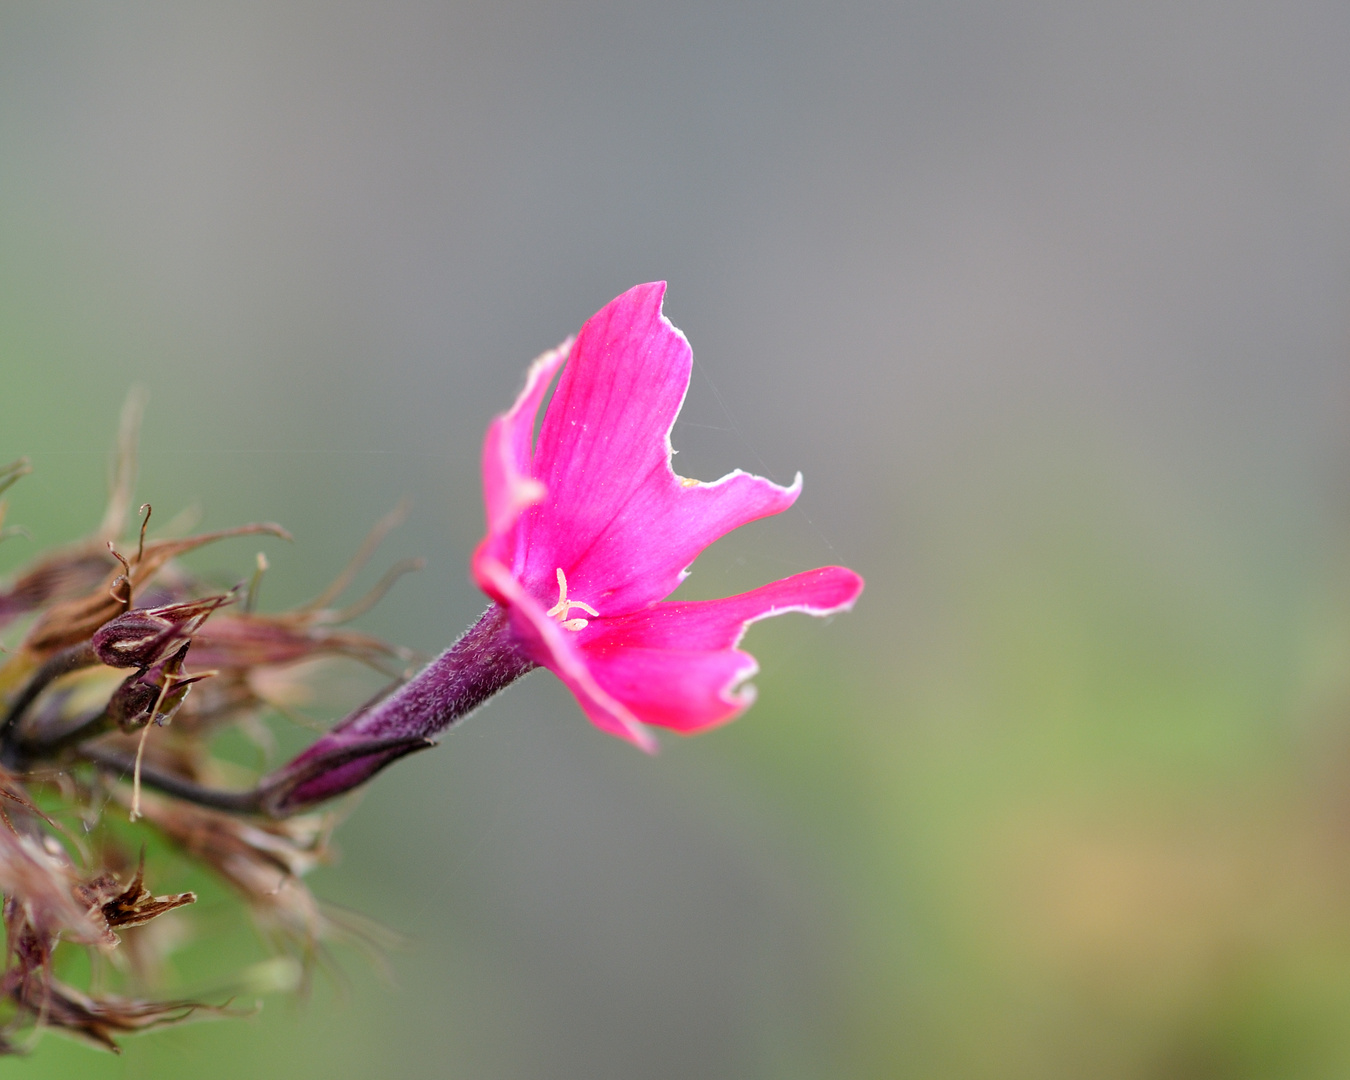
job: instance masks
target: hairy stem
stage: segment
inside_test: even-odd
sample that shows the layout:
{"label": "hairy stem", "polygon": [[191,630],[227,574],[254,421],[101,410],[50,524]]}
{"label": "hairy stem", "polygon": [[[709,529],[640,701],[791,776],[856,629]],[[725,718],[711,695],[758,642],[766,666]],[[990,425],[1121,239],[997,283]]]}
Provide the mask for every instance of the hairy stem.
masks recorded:
{"label": "hairy stem", "polygon": [[401,756],[432,745],[432,739],[478,707],[490,697],[537,666],[511,632],[508,612],[494,604],[453,646],[402,687],[375,705],[359,711],[262,783],[267,792],[263,807],[276,815],[289,814],[349,791]]}
{"label": "hairy stem", "polygon": [[[416,676],[383,699],[363,707],[283,767],[250,789],[229,791],[210,788],[142,762],[141,783],[198,805],[239,813],[257,813],[279,818],[294,814],[352,790],[396,759],[434,744],[434,737],[477,708],[487,699],[537,666],[524,652],[510,631],[508,614],[495,604],[460,640]],[[135,768],[134,755],[112,748],[82,743],[75,751],[76,756],[127,778]],[[61,737],[62,746],[73,742],[71,732]]]}

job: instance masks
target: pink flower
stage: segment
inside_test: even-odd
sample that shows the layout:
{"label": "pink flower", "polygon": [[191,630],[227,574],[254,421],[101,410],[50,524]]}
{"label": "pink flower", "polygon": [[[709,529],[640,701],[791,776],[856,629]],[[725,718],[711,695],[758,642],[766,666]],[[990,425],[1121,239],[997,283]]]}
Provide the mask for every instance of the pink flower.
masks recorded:
{"label": "pink flower", "polygon": [[[660,312],[665,283],[638,285],[609,303],[587,322],[576,339],[537,359],[513,408],[493,421],[485,439],[483,467],[488,529],[472,558],[472,574],[486,593],[509,611],[509,628],[526,656],[560,676],[595,725],[650,750],[655,744],[646,724],[688,733],[726,722],[753,703],[756,661],[736,646],[751,622],[793,610],[823,616],[850,608],[864,587],[861,577],[842,566],[814,569],[720,601],[667,601],[703,548],[740,525],[790,508],[802,489],[800,474],[789,488],[738,470],[710,484],[681,477],[671,469],[671,431],[689,385],[693,355],[686,339]],[[532,449],[536,415],[555,372],[563,370]]]}
{"label": "pink flower", "polygon": [[[800,491],[800,477],[787,489],[739,470],[711,484],[682,478],[672,472],[669,434],[689,384],[692,356],[685,338],[660,314],[663,282],[633,288],[589,319],[578,337],[536,361],[515,406],[490,424],[483,454],[488,533],[473,555],[472,574],[495,602],[458,642],[390,696],[359,710],[263,782],[248,805],[278,816],[293,813],[355,788],[393,761],[434,744],[435,737],[535,666],[549,667],[566,683],[594,724],[651,751],[656,746],[647,724],[689,733],[730,720],[752,704],[755,658],[735,648],[750,622],[793,610],[822,616],[851,607],[864,586],[858,574],[839,566],[812,570],[721,601],[668,602],[701,549],[737,526],[790,507]],[[546,412],[537,446],[532,446],[535,417],[553,377],[562,368],[561,380]]]}

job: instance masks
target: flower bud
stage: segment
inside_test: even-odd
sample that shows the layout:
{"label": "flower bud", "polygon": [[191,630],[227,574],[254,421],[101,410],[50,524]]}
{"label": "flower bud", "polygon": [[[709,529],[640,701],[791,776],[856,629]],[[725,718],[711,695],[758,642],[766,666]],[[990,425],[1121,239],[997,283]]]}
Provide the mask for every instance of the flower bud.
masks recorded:
{"label": "flower bud", "polygon": [[129,610],[107,622],[94,633],[91,640],[94,651],[101,663],[114,668],[147,668],[161,660],[166,652],[191,636],[212,612],[230,600],[229,596],[220,595],[157,608]]}
{"label": "flower bud", "polygon": [[139,671],[127,677],[110,698],[106,710],[107,718],[125,732],[131,732],[143,726],[148,719],[148,712],[154,705],[160,694],[160,687],[148,679],[146,673]]}
{"label": "flower bud", "polygon": [[184,661],[191,643],[185,640],[167,660],[151,668],[139,670],[126,678],[111,697],[106,708],[106,717],[125,732],[135,731],[151,721],[163,724],[181,705],[191,686],[212,674],[208,671],[195,676],[183,675]]}

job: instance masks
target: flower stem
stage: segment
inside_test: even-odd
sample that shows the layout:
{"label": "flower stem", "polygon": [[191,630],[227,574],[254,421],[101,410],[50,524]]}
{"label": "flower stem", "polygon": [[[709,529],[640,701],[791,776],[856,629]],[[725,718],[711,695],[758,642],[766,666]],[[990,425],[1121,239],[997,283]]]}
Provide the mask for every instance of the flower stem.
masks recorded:
{"label": "flower stem", "polygon": [[[508,613],[496,604],[447,651],[392,694],[356,712],[306,750],[251,789],[229,791],[210,788],[143,762],[139,777],[144,784],[195,804],[238,813],[261,813],[273,817],[285,817],[352,790],[394,760],[434,744],[434,738],[485,702],[488,698],[537,666],[521,649],[510,629]],[[75,755],[102,768],[126,775],[136,767],[134,757],[114,748],[91,744],[78,746]],[[57,741],[62,748],[76,741],[68,734]],[[99,731],[98,716],[88,730]]]}
{"label": "flower stem", "polygon": [[507,611],[495,603],[452,647],[391,695],[348,718],[277,772],[262,780],[262,809],[275,816],[287,815],[351,790],[399,757],[432,745],[435,737],[485,702],[490,697],[537,666],[521,648],[511,630]]}
{"label": "flower stem", "polygon": [[99,660],[90,644],[86,642],[65,649],[50,657],[34,674],[0,721],[0,763],[12,768],[19,764],[17,760],[20,725],[27,711],[45,688],[57,678],[75,671],[98,664]]}

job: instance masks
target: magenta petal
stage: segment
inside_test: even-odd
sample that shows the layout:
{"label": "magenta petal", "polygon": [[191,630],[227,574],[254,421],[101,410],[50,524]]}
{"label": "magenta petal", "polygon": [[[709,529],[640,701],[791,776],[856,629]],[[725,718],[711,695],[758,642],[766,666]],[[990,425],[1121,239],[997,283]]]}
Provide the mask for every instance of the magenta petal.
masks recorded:
{"label": "magenta petal", "polygon": [[850,609],[863,589],[863,579],[851,569],[834,566],[807,571],[734,596],[714,600],[662,603],[644,611],[597,623],[598,632],[587,637],[586,648],[592,652],[632,646],[656,648],[710,650],[729,649],[737,645],[750,624],[761,619],[796,611],[821,617]]}
{"label": "magenta petal", "polygon": [[554,374],[566,359],[572,343],[570,339],[557,348],[544,354],[533,363],[528,371],[525,386],[509,411],[495,418],[489,426],[484,445],[483,460],[484,489],[488,523],[487,540],[499,557],[504,552],[507,536],[524,510],[543,499],[546,489],[532,476],[531,449],[537,412]]}
{"label": "magenta petal", "polygon": [[670,433],[689,383],[693,355],[685,338],[661,313],[664,282],[631,288],[590,319],[579,334],[544,419],[534,459],[534,476],[548,489],[545,497],[520,523],[525,558],[515,566],[526,585],[550,595],[558,567],[566,572],[573,594],[607,615],[622,615],[664,598],[680,584],[685,570],[703,548],[741,524],[787,509],[800,491],[800,478],[788,489],[739,470],[712,484],[683,479],[672,471]]}
{"label": "magenta petal", "polygon": [[[710,652],[629,646],[604,656],[590,656],[587,663],[595,680],[644,723],[689,733],[731,721],[754,702],[755,687],[742,684],[759,670],[753,655],[734,649]],[[599,722],[583,701],[583,706],[593,721]]]}
{"label": "magenta petal", "polygon": [[827,567],[796,575],[737,596],[718,600],[659,604],[648,610],[612,620],[600,619],[580,650],[594,680],[642,722],[690,732],[731,720],[753,702],[755,692],[743,682],[758,670],[753,657],[734,648],[752,622],[793,610],[823,616],[850,608],[863,589],[863,581],[855,572],[841,567]]}
{"label": "magenta petal", "polygon": [[734,529],[753,520],[782,512],[793,504],[801,490],[800,474],[788,489],[739,470],[711,484],[684,482],[665,465],[632,494],[624,507],[570,566],[565,556],[556,561],[566,572],[574,596],[588,601],[604,615],[621,615],[640,609],[671,594],[687,576],[687,568],[704,548]]}

